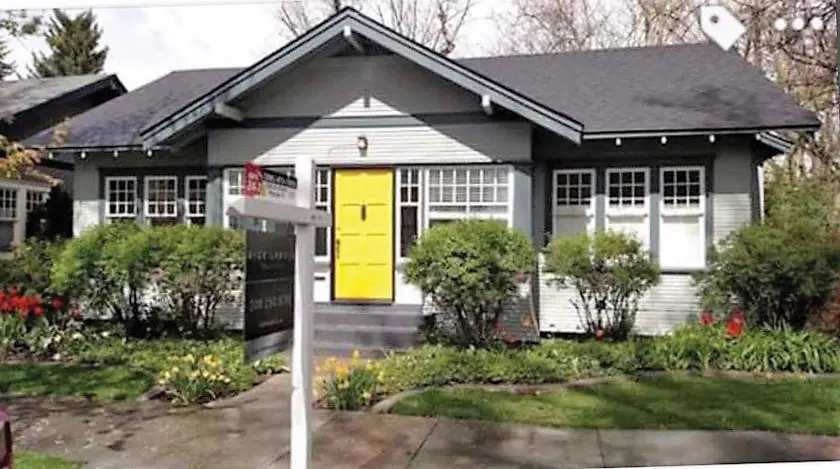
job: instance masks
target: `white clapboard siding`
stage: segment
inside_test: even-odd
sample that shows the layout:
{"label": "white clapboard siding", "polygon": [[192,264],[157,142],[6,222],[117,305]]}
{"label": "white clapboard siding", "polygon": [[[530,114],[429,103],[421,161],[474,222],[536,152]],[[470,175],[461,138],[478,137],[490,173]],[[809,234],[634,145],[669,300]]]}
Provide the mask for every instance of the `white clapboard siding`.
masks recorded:
{"label": "white clapboard siding", "polygon": [[269,83],[260,91],[250,96],[239,105],[245,112],[247,117],[284,117],[317,116],[345,117],[402,115],[438,113],[477,112],[481,110],[479,97],[400,57],[394,56],[320,57],[287,74],[283,74]]}
{"label": "white clapboard siding", "polygon": [[[496,161],[530,161],[530,124],[510,122],[441,125],[433,127],[423,125],[402,127],[332,128],[223,129],[210,131],[208,146],[210,165],[240,164],[251,159],[262,165],[292,165],[296,156],[304,152],[312,155],[318,165],[486,163]],[[358,136],[366,136],[369,148],[363,152],[357,148]]]}
{"label": "white clapboard siding", "polygon": [[[701,306],[690,276],[681,274],[664,274],[659,285],[650,290],[640,302],[635,331],[644,335],[662,334],[699,315]],[[551,276],[543,271],[544,259],[540,257],[539,304],[540,331],[551,333],[582,333],[581,321],[571,301],[578,301],[577,291],[570,287],[559,287],[549,281]]]}

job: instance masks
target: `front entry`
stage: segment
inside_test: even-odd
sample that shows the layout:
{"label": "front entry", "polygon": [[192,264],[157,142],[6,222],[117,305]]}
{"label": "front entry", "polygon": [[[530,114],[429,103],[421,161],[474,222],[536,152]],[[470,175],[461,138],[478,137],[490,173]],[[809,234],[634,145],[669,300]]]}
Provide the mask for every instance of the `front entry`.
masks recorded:
{"label": "front entry", "polygon": [[394,225],[393,221],[394,185],[393,171],[389,169],[366,169],[340,169],[335,171],[334,182],[334,270],[334,298],[338,301],[369,302],[392,302],[394,292],[393,253]]}

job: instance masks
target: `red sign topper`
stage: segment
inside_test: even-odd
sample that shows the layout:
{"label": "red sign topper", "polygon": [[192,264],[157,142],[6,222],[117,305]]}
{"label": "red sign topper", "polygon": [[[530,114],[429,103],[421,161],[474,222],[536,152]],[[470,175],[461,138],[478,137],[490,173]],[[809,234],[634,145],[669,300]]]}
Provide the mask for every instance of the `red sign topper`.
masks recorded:
{"label": "red sign topper", "polygon": [[265,194],[265,187],[262,169],[258,166],[250,162],[247,162],[244,167],[244,195],[247,197],[257,197]]}

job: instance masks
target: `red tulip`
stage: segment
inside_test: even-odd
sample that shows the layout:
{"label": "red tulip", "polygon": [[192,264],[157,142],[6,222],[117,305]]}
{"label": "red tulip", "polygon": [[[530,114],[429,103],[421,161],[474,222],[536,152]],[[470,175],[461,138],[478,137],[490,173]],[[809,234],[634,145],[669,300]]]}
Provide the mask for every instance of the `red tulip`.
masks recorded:
{"label": "red tulip", "polygon": [[605,331],[601,329],[595,331],[595,336],[596,340],[602,340],[606,335]]}
{"label": "red tulip", "polygon": [[59,298],[55,298],[52,302],[52,307],[57,310],[61,310],[64,306],[64,302]]}
{"label": "red tulip", "polygon": [[703,312],[701,316],[701,324],[706,325],[710,325],[714,323],[715,319],[713,313],[709,312]]}
{"label": "red tulip", "polygon": [[726,332],[729,337],[737,337],[744,333],[745,328],[743,321],[735,318],[728,320],[726,327]]}
{"label": "red tulip", "polygon": [[32,310],[35,316],[39,317],[43,315],[44,313],[44,309],[42,306],[38,305],[39,306],[35,306]]}

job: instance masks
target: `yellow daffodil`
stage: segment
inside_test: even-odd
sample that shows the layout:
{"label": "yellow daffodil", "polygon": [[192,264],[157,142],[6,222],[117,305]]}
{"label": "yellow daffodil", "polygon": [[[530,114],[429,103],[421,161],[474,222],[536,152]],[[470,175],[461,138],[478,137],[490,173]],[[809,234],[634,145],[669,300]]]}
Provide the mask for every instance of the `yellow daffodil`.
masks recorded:
{"label": "yellow daffodil", "polygon": [[171,371],[173,374],[178,373],[179,369],[177,366],[173,366],[172,370]]}
{"label": "yellow daffodil", "polygon": [[368,401],[372,398],[371,393],[370,393],[366,391],[362,393],[362,398],[364,401]]}

